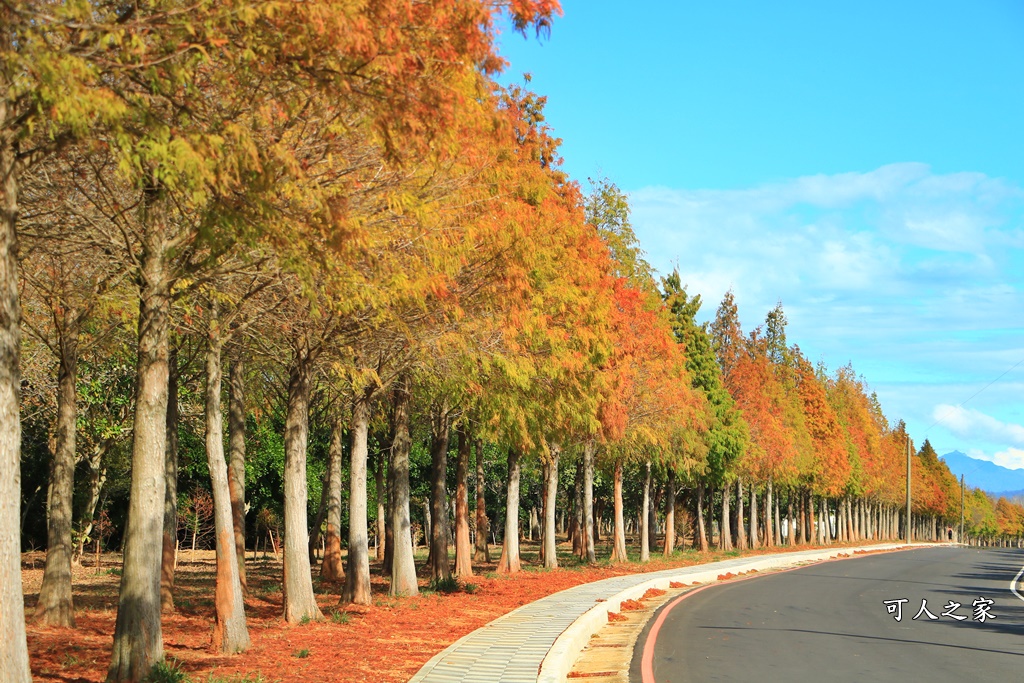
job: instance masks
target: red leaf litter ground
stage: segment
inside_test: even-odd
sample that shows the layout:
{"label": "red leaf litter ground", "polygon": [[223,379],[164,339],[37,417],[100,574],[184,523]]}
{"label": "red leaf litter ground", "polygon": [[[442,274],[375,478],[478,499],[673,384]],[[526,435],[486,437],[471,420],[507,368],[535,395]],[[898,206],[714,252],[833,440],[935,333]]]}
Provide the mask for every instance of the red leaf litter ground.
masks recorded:
{"label": "red leaf litter ground", "polygon": [[[387,582],[380,574],[379,564],[372,567],[375,599],[373,606],[347,610],[338,606],[340,586],[314,582],[325,621],[290,626],[282,620],[281,564],[273,557],[248,560],[249,596],[245,603],[252,646],[245,654],[226,656],[209,651],[213,617],[214,560],[212,551],[182,552],[179,559],[176,593],[177,612],[163,616],[164,653],[197,683],[329,683],[344,682],[403,683],[436,653],[464,635],[526,603],[573,586],[618,575],[709,562],[738,554],[678,552],[670,561],[659,558],[651,562],[541,570],[530,567],[512,577],[494,574],[495,563],[474,568],[477,574],[461,592],[446,594],[427,592],[416,598],[387,598]],[[29,649],[33,676],[36,682],[102,683],[110,660],[117,601],[120,556],[105,555],[98,574],[91,555],[74,571],[75,629],[61,629],[37,627],[31,620],[42,576],[43,553],[26,553],[22,558]],[[526,546],[523,559],[530,559],[533,548]],[[746,553],[779,552],[777,548]],[[576,562],[567,555],[564,564]]]}

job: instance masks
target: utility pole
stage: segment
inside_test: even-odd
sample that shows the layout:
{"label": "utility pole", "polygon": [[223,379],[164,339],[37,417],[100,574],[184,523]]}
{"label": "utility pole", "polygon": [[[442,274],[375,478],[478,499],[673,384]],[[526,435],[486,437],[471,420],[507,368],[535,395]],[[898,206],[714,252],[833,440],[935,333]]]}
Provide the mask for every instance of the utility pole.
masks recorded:
{"label": "utility pole", "polygon": [[911,496],[911,444],[909,435],[908,433],[907,438],[906,452],[907,456],[906,465],[906,543],[912,543]]}
{"label": "utility pole", "polygon": [[964,476],[962,473],[961,478],[961,511],[960,528],[959,541],[962,545],[964,542],[964,503],[965,495],[964,480]]}

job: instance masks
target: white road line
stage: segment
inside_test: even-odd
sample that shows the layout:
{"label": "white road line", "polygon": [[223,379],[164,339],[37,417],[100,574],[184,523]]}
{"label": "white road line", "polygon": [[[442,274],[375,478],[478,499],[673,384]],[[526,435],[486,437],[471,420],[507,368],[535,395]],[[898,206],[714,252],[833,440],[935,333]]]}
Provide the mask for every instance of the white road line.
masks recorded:
{"label": "white road line", "polygon": [[1010,583],[1010,589],[1013,594],[1024,602],[1024,596],[1017,590],[1016,585],[1020,580],[1022,575],[1024,575],[1024,567],[1021,569]]}

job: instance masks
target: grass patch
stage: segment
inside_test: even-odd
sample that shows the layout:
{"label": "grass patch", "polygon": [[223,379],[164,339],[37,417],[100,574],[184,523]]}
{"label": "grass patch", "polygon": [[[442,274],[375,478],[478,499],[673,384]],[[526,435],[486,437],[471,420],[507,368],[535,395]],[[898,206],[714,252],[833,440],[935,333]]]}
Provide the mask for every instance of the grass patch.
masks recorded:
{"label": "grass patch", "polygon": [[330,618],[332,622],[338,624],[344,625],[350,623],[351,616],[348,612],[336,610],[331,612]]}
{"label": "grass patch", "polygon": [[165,660],[153,666],[149,674],[145,679],[146,683],[191,683],[191,679],[181,667],[180,663],[175,660]]}
{"label": "grass patch", "polygon": [[297,658],[306,658],[310,655],[310,650],[305,648],[296,651],[292,655]]}
{"label": "grass patch", "polygon": [[432,580],[430,584],[430,590],[438,593],[447,594],[455,593],[461,591],[461,586],[459,580],[454,577],[450,577]]}

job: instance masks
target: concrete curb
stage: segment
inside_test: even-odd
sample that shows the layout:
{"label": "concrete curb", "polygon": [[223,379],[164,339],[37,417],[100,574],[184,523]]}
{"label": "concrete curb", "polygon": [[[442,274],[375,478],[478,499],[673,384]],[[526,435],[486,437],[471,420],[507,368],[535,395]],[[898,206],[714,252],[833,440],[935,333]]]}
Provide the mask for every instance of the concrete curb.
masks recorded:
{"label": "concrete curb", "polygon": [[562,683],[590,637],[607,623],[609,612],[620,611],[623,600],[640,599],[649,588],[667,589],[671,582],[690,584],[715,582],[720,574],[770,570],[817,562],[856,552],[875,552],[936,545],[890,543],[884,544],[778,553],[644,573],[612,577],[566,589],[522,606],[468,634],[435,655],[411,678],[409,683],[453,683],[477,681],[484,683]]}

